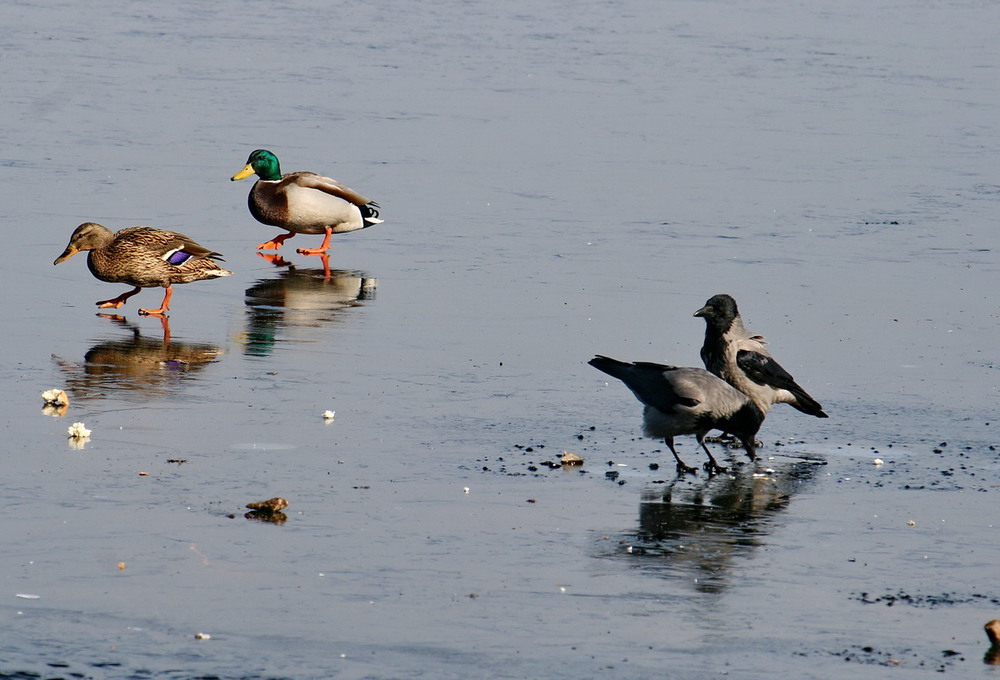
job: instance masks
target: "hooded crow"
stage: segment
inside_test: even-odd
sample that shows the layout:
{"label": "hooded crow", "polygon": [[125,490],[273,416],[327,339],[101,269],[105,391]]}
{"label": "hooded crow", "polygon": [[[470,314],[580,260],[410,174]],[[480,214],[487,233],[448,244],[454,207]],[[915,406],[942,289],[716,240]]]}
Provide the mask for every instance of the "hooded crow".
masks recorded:
{"label": "hooded crow", "polygon": [[755,334],[744,327],[736,302],[730,295],[718,294],[709,299],[704,306],[693,314],[706,320],[706,336],[700,355],[707,370],[719,377],[749,397],[764,415],[774,403],[787,403],[803,413],[822,418],[828,417],[821,405],[806,392],[782,366],[775,361],[765,347],[766,341],[763,336]]}
{"label": "hooded crow", "polygon": [[683,463],[675,450],[673,438],[677,435],[694,434],[710,460],[703,466],[711,474],[725,470],[717,462],[703,441],[710,430],[718,429],[736,436],[743,444],[750,459],[755,460],[755,437],[764,419],[764,413],[745,395],[704,369],[689,367],[679,367],[645,362],[627,363],[599,355],[588,362],[591,366],[622,381],[644,405],[643,418],[643,431],[646,436],[663,439],[675,458],[679,473],[694,473],[696,469]]}

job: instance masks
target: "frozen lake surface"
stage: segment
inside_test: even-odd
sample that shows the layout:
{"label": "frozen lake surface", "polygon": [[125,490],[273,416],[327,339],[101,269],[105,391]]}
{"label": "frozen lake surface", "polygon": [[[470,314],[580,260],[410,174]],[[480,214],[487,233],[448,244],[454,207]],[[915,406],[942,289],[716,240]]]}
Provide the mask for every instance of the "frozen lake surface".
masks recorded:
{"label": "frozen lake surface", "polygon": [[[187,678],[850,678],[906,671],[908,677],[995,677],[981,625],[1000,615],[998,284],[1000,5],[986,1],[781,3],[683,2],[353,2],[324,11],[302,2],[96,3],[12,3],[4,8],[1,173],[8,251],[0,280],[4,522],[0,523],[0,677]],[[640,434],[640,403],[585,363],[594,355],[697,366],[705,324],[691,314],[720,291],[735,296],[748,324],[832,417],[820,421],[779,405],[762,425],[760,461],[721,476],[675,478],[669,450]],[[97,316],[93,303],[127,290],[92,278],[81,256],[53,268],[74,227],[88,220],[116,229],[142,224],[177,230],[222,253],[233,277],[176,287],[168,322],[137,315],[163,295],[147,289],[113,315]],[[317,246],[321,237],[299,235],[281,251],[287,265],[260,258],[253,247],[280,232],[255,222],[245,206],[251,181],[229,182],[255,147],[274,150],[286,171],[311,170],[334,177],[382,204],[383,225],[333,238],[330,276],[295,248]],[[287,497],[284,523],[245,520],[245,503]],[[63,416],[42,414],[41,391],[66,388],[72,403]],[[584,457],[583,468],[548,467],[566,450]],[[74,421],[93,431],[80,447],[65,438]],[[700,461],[694,438],[680,437],[680,456]]]}

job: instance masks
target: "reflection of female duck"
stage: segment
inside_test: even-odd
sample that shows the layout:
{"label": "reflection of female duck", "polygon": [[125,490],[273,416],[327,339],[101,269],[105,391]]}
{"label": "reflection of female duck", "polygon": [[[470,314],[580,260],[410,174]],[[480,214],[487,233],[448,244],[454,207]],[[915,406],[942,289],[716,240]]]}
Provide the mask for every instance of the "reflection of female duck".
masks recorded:
{"label": "reflection of female duck", "polygon": [[[133,332],[132,338],[103,341],[90,348],[85,355],[82,365],[62,361],[58,361],[68,375],[67,384],[69,391],[79,398],[87,398],[101,395],[110,389],[126,389],[144,392],[161,392],[177,380],[177,375],[187,375],[218,359],[226,350],[212,344],[171,341],[166,334],[164,339],[142,337],[136,327],[128,326]],[[118,317],[118,323],[125,323]]]}
{"label": "reflection of female duck", "polygon": [[984,662],[991,665],[1000,665],[1000,620],[992,620],[983,626],[991,643],[991,646],[984,656]]}
{"label": "reflection of female duck", "polygon": [[289,269],[276,278],[260,280],[246,290],[246,304],[248,308],[248,328],[245,339],[247,354],[260,355],[268,354],[273,346],[278,328],[299,327],[314,327],[337,320],[342,310],[357,306],[374,297],[377,279],[368,277],[358,272],[335,270],[328,273],[317,269],[303,270]]}
{"label": "reflection of female duck", "polygon": [[53,263],[57,265],[81,251],[89,251],[88,266],[93,275],[101,281],[134,285],[134,289],[115,298],[95,303],[102,308],[118,308],[144,287],[165,287],[165,295],[159,309],[139,309],[140,314],[159,315],[168,310],[172,292],[172,285],[232,275],[229,271],[221,268],[211,258],[221,256],[181,234],[150,227],[134,227],[123,229],[114,234],[104,226],[88,221],[76,228],[64,252]]}

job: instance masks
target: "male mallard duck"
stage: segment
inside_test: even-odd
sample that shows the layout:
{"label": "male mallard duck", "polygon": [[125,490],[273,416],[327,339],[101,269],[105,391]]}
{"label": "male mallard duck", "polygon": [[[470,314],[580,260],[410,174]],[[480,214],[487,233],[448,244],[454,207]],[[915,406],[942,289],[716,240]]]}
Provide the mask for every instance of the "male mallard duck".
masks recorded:
{"label": "male mallard duck", "polygon": [[248,195],[248,206],[253,217],[260,222],[286,229],[288,233],[277,236],[271,240],[258,245],[257,249],[279,249],[284,241],[297,233],[326,234],[320,248],[298,249],[299,254],[322,255],[328,250],[330,237],[334,233],[344,233],[362,229],[383,222],[378,217],[378,204],[332,179],[312,172],[295,172],[282,175],[277,157],[269,150],[259,149],[251,153],[244,169],[232,177],[232,182],[256,174],[259,178]]}
{"label": "male mallard duck", "polygon": [[164,300],[158,310],[139,309],[140,314],[158,315],[168,310],[172,292],[171,285],[206,279],[228,276],[232,273],[218,266],[210,257],[222,258],[220,254],[205,248],[186,236],[174,232],[143,226],[123,229],[114,234],[107,228],[99,224],[88,222],[77,227],[63,253],[54,261],[55,266],[81,251],[88,251],[88,268],[97,279],[107,282],[135,285],[134,290],[124,293],[116,298],[95,303],[101,308],[120,307],[132,296],[140,292],[141,288],[160,286],[166,288]]}

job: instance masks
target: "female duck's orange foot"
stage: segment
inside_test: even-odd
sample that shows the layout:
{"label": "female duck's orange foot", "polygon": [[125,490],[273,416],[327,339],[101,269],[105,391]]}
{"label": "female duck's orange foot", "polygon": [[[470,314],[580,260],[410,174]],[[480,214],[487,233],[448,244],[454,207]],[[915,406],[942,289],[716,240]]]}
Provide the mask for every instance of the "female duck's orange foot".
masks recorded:
{"label": "female duck's orange foot", "polygon": [[95,303],[99,308],[120,308],[131,297],[141,291],[141,287],[137,286],[131,291],[125,293],[113,299],[103,301],[99,301]]}
{"label": "female duck's orange foot", "polygon": [[294,236],[295,232],[288,232],[287,234],[283,234],[275,237],[271,240],[260,244],[256,247],[259,250],[279,250],[285,240]]}
{"label": "female duck's orange foot", "polygon": [[172,296],[172,287],[168,286],[165,290],[165,296],[161,304],[160,308],[153,310],[143,309],[139,309],[139,315],[163,317],[164,312],[169,311],[169,303]]}

